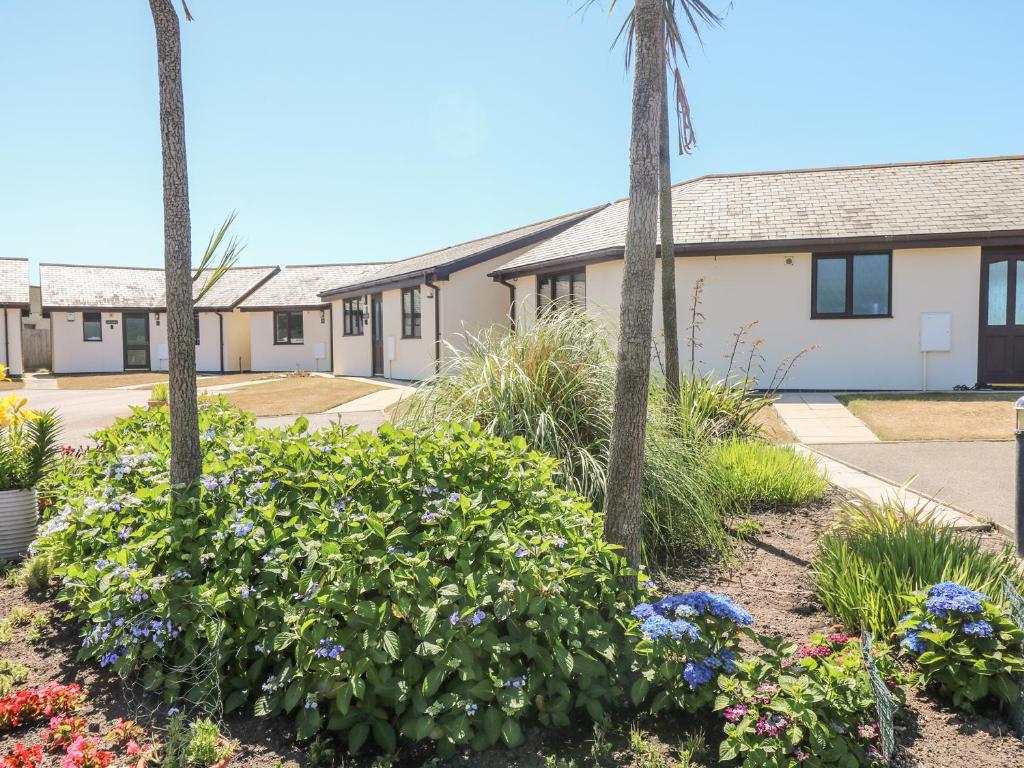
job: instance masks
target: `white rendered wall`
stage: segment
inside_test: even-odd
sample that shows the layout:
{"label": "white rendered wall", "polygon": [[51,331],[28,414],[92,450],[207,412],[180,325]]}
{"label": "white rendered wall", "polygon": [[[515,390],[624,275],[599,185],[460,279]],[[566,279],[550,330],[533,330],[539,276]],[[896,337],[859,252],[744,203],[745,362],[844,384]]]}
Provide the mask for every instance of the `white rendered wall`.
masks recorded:
{"label": "white rendered wall", "polygon": [[[304,341],[300,344],[274,345],[273,312],[250,312],[250,329],[251,371],[285,371],[330,372],[331,337],[331,310],[320,310],[304,311],[303,327]],[[318,359],[315,355],[318,343],[322,345],[323,357]]]}

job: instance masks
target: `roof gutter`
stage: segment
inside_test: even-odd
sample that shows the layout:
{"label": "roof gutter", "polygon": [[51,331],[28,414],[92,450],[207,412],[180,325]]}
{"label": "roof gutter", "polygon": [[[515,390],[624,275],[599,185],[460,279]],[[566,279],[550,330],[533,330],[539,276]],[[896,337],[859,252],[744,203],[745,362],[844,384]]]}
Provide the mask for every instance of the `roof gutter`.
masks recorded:
{"label": "roof gutter", "polygon": [[[1011,246],[1024,244],[1024,230],[992,230],[952,233],[906,234],[856,237],[810,238],[750,241],[730,241],[710,243],[676,243],[674,250],[675,257],[696,257],[742,255],[765,255],[796,252],[837,253],[848,252],[852,249],[877,247],[910,249],[967,246]],[[487,274],[499,282],[505,279],[554,272],[569,266],[578,266],[620,259],[624,257],[624,246],[617,245],[591,251],[578,253],[514,267],[510,269],[499,268]]]}

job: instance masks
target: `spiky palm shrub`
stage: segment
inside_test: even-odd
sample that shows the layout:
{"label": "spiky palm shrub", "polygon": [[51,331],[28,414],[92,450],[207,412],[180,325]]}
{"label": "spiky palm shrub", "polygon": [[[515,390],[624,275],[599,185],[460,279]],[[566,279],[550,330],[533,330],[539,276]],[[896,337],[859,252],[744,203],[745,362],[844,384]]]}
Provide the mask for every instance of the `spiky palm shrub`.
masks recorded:
{"label": "spiky palm shrub", "polygon": [[[422,386],[400,413],[403,426],[427,427],[451,420],[480,423],[488,433],[508,439],[517,435],[527,440],[530,446],[560,459],[562,483],[589,498],[598,510],[603,504],[611,424],[615,358],[608,342],[608,331],[585,313],[565,308],[541,319],[526,332],[511,333],[499,328],[466,338],[462,349],[450,348],[440,372]],[[645,542],[649,555],[685,551],[718,555],[729,546],[722,522],[727,502],[717,490],[720,470],[709,459],[709,444],[700,436],[680,437],[672,424],[663,391],[652,386],[648,417],[642,502],[645,514]]]}

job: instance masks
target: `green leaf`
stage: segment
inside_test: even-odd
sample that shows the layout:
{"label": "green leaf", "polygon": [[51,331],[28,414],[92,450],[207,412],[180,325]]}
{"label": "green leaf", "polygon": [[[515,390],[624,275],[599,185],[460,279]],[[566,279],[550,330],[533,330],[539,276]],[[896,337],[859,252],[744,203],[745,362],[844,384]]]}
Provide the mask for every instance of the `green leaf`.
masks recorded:
{"label": "green leaf", "polygon": [[285,695],[283,704],[285,711],[290,711],[294,710],[298,703],[304,692],[301,679],[296,679],[291,684],[287,690]]}
{"label": "green leaf", "polygon": [[296,735],[299,740],[305,740],[310,738],[320,730],[321,716],[318,709],[307,708],[303,708],[299,713],[296,719]]}
{"label": "green leaf", "polygon": [[368,724],[364,723],[359,723],[350,729],[348,735],[348,748],[350,752],[354,754],[358,753],[368,737],[370,732],[370,728]]}
{"label": "green leaf", "polygon": [[385,650],[393,660],[398,660],[400,653],[400,644],[398,635],[393,630],[387,630],[383,636],[383,645]]}
{"label": "green leaf", "polygon": [[638,706],[646,699],[650,686],[648,681],[642,677],[639,677],[634,683],[631,688],[631,699],[634,706]]}
{"label": "green leaf", "polygon": [[506,745],[511,748],[519,747],[523,740],[522,730],[518,722],[512,718],[506,718],[501,727],[501,736]]}

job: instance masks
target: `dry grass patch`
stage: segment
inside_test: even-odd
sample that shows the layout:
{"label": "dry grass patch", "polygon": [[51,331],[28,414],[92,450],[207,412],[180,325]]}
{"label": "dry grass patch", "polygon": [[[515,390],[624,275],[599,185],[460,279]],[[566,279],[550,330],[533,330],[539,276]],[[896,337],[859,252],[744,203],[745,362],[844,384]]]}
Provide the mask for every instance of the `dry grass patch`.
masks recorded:
{"label": "dry grass patch", "polygon": [[373,384],[340,379],[317,377],[290,377],[254,386],[240,388],[234,391],[221,392],[232,404],[257,416],[275,416],[308,413],[320,413],[334,407],[371,393],[383,388]]}
{"label": "dry grass patch", "polygon": [[793,443],[797,442],[796,437],[789,429],[774,406],[768,406],[757,412],[753,419],[753,423],[762,430],[763,435],[768,441],[776,444]]}
{"label": "dry grass patch", "polygon": [[59,389],[82,390],[110,389],[119,387],[167,382],[168,378],[167,373],[149,372],[130,372],[128,373],[94,374],[76,375],[61,375],[56,377]]}
{"label": "dry grass patch", "polygon": [[1006,440],[1013,438],[1014,420],[1013,403],[1020,394],[1000,392],[966,392],[962,393],[900,394],[859,394],[836,396],[854,415],[864,421],[871,430],[883,440],[962,440],[983,439]]}
{"label": "dry grass patch", "polygon": [[264,372],[262,373],[234,373],[200,376],[197,381],[199,389],[215,386],[220,386],[255,381],[279,379],[283,378],[287,375],[283,373]]}
{"label": "dry grass patch", "polygon": [[23,387],[23,380],[5,379],[0,381],[0,392],[11,390],[19,389]]}

